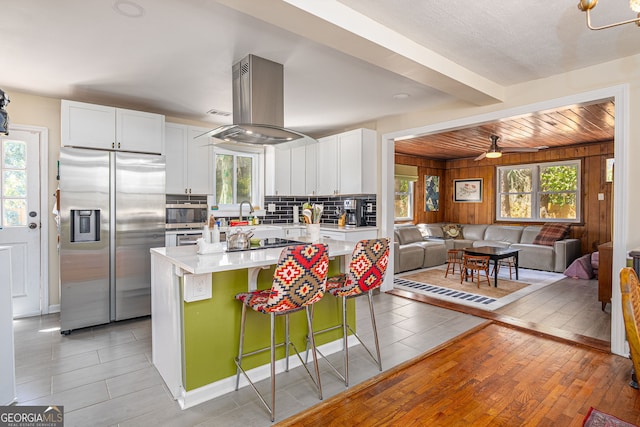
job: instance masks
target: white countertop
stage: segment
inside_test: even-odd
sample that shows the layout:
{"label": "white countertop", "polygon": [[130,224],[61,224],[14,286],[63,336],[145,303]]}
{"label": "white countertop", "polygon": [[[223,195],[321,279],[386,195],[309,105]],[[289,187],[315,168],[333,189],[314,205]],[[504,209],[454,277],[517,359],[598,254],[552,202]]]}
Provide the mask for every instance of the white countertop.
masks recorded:
{"label": "white countertop", "polygon": [[[221,232],[228,232],[229,230],[240,229],[275,229],[296,228],[305,229],[305,224],[300,223],[296,224],[292,223],[284,223],[282,224],[262,224],[250,226],[240,226],[232,227],[226,226],[220,228]],[[340,227],[334,224],[320,224],[320,229],[327,231],[335,231],[348,233],[371,230],[376,230],[379,228],[375,226],[347,227]],[[183,234],[197,234],[202,232],[202,229],[193,229],[187,230],[183,229],[179,230],[171,229],[166,231],[166,234],[170,235]]]}
{"label": "white countertop", "polygon": [[[198,255],[196,245],[175,247],[157,248],[151,248],[152,254],[157,254],[166,258],[175,265],[189,273],[198,274],[227,271],[248,268],[262,267],[276,264],[283,248],[260,249],[241,251],[214,253]],[[330,257],[348,255],[352,253],[355,243],[322,238],[319,242],[328,244]],[[295,240],[305,241],[304,236]]]}
{"label": "white countertop", "polygon": [[320,229],[328,231],[335,231],[348,233],[353,232],[358,232],[372,230],[377,230],[379,227],[373,226],[346,227],[348,226],[340,227],[335,224],[320,224]]}

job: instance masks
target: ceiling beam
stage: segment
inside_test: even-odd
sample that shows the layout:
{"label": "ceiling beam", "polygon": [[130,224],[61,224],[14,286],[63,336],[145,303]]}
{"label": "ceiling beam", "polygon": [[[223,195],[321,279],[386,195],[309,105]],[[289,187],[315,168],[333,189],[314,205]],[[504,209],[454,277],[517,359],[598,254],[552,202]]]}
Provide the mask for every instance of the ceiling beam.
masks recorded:
{"label": "ceiling beam", "polygon": [[476,105],[486,105],[504,101],[505,93],[504,87],[463,67],[423,46],[342,4],[335,0],[216,0],[221,4],[301,36],[402,76],[429,87]]}

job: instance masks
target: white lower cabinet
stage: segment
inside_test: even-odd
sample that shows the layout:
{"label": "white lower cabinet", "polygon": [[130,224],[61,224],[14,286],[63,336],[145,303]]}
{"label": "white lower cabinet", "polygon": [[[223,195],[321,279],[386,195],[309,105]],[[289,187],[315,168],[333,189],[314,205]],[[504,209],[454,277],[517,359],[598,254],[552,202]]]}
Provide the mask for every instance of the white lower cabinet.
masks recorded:
{"label": "white lower cabinet", "polygon": [[303,226],[294,226],[290,227],[285,227],[284,230],[284,234],[285,238],[290,239],[294,239],[306,235],[306,228]]}
{"label": "white lower cabinet", "polygon": [[13,325],[12,296],[12,289],[11,248],[7,246],[0,246],[0,339],[2,343],[2,348],[0,348],[0,379],[0,405],[9,405],[17,400],[15,373],[14,338]]}
{"label": "white lower cabinet", "polygon": [[341,230],[322,228],[321,226],[320,231],[320,236],[323,238],[330,238],[335,240],[348,241],[357,241],[367,239],[373,239],[377,237],[377,228],[368,228],[360,230],[356,229],[352,229],[341,231]]}

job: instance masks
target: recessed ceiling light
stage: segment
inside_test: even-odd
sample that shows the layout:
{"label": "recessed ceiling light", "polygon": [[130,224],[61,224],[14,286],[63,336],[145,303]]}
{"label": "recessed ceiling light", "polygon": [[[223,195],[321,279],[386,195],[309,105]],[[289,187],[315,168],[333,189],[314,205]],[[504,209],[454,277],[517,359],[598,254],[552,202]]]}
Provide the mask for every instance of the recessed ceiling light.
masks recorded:
{"label": "recessed ceiling light", "polygon": [[410,97],[410,95],[406,93],[396,93],[398,94],[394,94],[393,97],[395,99],[406,99]]}
{"label": "recessed ceiling light", "polygon": [[145,12],[144,8],[138,4],[132,1],[128,0],[117,0],[113,6],[114,11],[121,15],[132,18],[138,18],[143,16]]}

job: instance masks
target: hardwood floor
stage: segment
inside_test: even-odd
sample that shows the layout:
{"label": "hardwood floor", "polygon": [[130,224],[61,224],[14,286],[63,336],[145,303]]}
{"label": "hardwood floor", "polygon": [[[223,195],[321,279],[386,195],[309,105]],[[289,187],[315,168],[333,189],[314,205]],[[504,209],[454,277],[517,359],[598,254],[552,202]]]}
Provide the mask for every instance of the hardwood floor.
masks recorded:
{"label": "hardwood floor", "polygon": [[450,343],[380,375],[277,425],[280,426],[377,426],[382,425],[423,426],[580,426],[590,407],[612,414],[625,421],[636,424],[640,423],[640,393],[627,385],[631,364],[628,359],[578,345],[561,342],[518,329],[493,323],[462,335]]}

